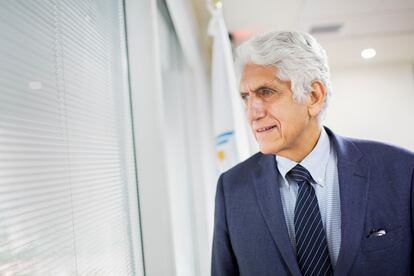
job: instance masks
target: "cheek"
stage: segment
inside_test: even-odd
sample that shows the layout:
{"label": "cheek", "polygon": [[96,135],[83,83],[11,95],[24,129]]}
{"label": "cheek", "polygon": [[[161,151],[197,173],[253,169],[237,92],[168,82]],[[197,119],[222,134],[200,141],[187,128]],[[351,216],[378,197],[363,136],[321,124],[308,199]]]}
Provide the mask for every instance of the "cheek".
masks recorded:
{"label": "cheek", "polygon": [[245,111],[245,116],[249,125],[250,126],[251,126],[254,120],[253,111],[252,113],[251,109],[246,108]]}
{"label": "cheek", "polygon": [[293,108],[288,108],[281,112],[274,113],[274,117],[279,125],[282,135],[287,136],[291,133],[293,132],[302,125],[303,117],[303,113],[302,115],[301,110],[297,110]]}
{"label": "cheek", "polygon": [[249,126],[251,127],[252,125],[252,119],[249,113],[248,112],[247,110],[245,116],[245,117]]}
{"label": "cheek", "polygon": [[285,122],[285,128],[287,128],[288,134],[291,135],[295,136],[298,132],[302,131],[306,126],[307,120],[308,120],[307,115],[307,113],[304,113],[302,109],[297,109],[296,112],[292,112],[289,117],[287,122]]}

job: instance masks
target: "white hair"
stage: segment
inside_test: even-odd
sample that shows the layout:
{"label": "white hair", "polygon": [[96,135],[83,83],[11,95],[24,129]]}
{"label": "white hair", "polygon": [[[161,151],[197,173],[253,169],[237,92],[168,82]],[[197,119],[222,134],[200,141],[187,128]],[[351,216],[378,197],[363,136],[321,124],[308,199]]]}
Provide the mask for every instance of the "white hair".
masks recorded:
{"label": "white hair", "polygon": [[253,64],[271,66],[277,69],[277,77],[282,80],[291,81],[291,88],[294,98],[297,102],[301,102],[304,98],[305,94],[311,92],[311,83],[315,80],[320,80],[325,86],[327,90],[327,95],[318,119],[321,122],[327,109],[328,101],[331,95],[331,88],[329,68],[325,51],[312,35],[301,32],[273,31],[258,35],[241,44],[236,50],[236,57],[235,62],[237,78],[239,83],[241,78],[242,70],[246,64]]}

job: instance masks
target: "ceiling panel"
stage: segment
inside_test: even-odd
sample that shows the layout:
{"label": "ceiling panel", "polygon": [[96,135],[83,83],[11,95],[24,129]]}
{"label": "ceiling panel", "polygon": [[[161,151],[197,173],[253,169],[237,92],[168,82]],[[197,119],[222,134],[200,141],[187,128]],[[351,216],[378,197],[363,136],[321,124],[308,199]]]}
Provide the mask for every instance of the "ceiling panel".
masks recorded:
{"label": "ceiling panel", "polygon": [[[372,63],[395,62],[414,62],[414,0],[395,0],[391,1],[377,0],[295,0],[291,1],[273,0],[223,0],[223,10],[226,23],[229,31],[234,32],[244,40],[256,32],[260,32],[268,30],[287,29],[305,31],[309,32],[312,27],[319,26],[323,27],[332,24],[344,24],[337,33],[314,34],[327,50],[330,58],[330,63],[334,66],[348,66]],[[377,56],[370,61],[362,60],[360,53],[363,49],[369,47],[377,49]]]}
{"label": "ceiling panel", "polygon": [[296,22],[302,5],[304,0],[277,1],[267,0],[250,1],[244,0],[223,0],[223,12],[226,24],[229,31],[251,30],[255,30],[259,31],[271,29],[281,29],[292,28]]}
{"label": "ceiling panel", "polygon": [[334,17],[337,16],[361,16],[373,14],[385,14],[405,11],[410,9],[414,9],[414,1],[410,0],[349,0],[345,1],[341,0],[309,0],[304,2],[302,15],[306,18]]}

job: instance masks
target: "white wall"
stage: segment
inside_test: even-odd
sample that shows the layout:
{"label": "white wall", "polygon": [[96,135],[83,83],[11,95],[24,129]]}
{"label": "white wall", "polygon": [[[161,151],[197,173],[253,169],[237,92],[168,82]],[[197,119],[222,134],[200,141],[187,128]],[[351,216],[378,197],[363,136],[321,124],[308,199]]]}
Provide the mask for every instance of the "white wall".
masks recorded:
{"label": "white wall", "polygon": [[377,140],[399,145],[414,151],[414,73],[412,64],[408,63],[404,64],[370,65],[354,68],[338,68],[332,70],[333,96],[331,100],[325,124],[341,135]]}

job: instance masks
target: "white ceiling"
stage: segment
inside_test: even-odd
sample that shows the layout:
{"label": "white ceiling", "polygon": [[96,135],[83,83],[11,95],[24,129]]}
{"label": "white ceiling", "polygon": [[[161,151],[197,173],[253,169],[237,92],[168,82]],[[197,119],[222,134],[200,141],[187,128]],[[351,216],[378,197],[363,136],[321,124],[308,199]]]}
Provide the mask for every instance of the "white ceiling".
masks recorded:
{"label": "white ceiling", "polygon": [[[309,32],[315,27],[325,27],[331,25],[343,26],[337,31],[330,33],[313,33],[326,50],[332,67],[354,66],[369,63],[409,62],[414,63],[414,0],[305,0],[222,0],[224,17],[228,28],[235,36],[237,43],[254,33],[270,30],[297,30]],[[378,56],[370,60],[363,60],[359,53],[366,48],[375,48]]]}

